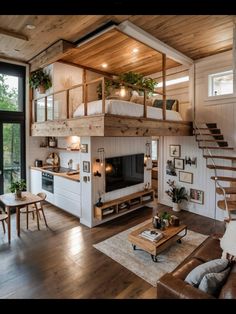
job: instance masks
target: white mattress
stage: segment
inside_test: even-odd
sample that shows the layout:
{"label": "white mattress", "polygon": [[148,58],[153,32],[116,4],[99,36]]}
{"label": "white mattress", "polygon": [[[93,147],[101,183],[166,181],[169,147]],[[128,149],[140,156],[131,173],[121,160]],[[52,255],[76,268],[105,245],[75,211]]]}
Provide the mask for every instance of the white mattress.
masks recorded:
{"label": "white mattress", "polygon": [[[143,117],[143,105],[127,101],[119,100],[115,100],[105,100],[105,113],[117,115],[136,117]],[[87,109],[88,115],[94,115],[102,113],[102,100],[98,100],[96,101],[92,101],[87,104]],[[163,119],[162,109],[154,107],[147,106],[147,118],[159,119]],[[171,110],[166,110],[166,119],[168,120],[183,121],[179,113],[175,111]],[[84,102],[78,106],[73,115],[73,117],[84,116]]]}

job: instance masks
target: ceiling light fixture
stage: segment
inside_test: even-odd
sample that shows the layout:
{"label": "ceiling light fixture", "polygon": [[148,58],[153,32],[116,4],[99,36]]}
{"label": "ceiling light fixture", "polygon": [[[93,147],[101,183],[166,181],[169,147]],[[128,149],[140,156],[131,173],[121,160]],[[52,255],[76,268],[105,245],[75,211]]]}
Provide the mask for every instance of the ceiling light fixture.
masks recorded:
{"label": "ceiling light fixture", "polygon": [[107,63],[103,63],[102,66],[103,68],[107,68],[108,66],[108,64]]}
{"label": "ceiling light fixture", "polygon": [[36,28],[37,27],[33,24],[28,24],[27,23],[26,28],[32,30]]}
{"label": "ceiling light fixture", "polygon": [[136,53],[140,50],[137,48],[135,48],[132,50],[134,54],[135,53]]}

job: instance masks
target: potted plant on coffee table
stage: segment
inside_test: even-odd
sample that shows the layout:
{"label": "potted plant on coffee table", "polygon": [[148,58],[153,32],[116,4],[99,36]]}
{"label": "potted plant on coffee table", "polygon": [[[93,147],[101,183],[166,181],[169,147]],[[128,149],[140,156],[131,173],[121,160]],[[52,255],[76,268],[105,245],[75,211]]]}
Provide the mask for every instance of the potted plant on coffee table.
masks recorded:
{"label": "potted plant on coffee table", "polygon": [[30,75],[29,83],[31,88],[37,89],[40,94],[44,94],[48,88],[49,89],[52,85],[52,83],[50,75],[45,71],[43,69],[39,69],[39,70],[32,72],[31,77]]}
{"label": "potted plant on coffee table", "polygon": [[22,199],[22,191],[26,190],[26,184],[25,180],[21,179],[23,180],[13,181],[12,182],[10,186],[10,189],[11,193],[15,193],[15,198],[18,199]]}
{"label": "potted plant on coffee table", "polygon": [[170,187],[170,189],[166,191],[167,195],[171,197],[172,202],[173,206],[173,211],[179,212],[181,210],[180,207],[180,203],[184,200],[188,201],[188,195],[187,195],[185,187],[180,187],[180,188],[176,186],[175,181],[171,181],[170,178],[167,182],[167,183]]}

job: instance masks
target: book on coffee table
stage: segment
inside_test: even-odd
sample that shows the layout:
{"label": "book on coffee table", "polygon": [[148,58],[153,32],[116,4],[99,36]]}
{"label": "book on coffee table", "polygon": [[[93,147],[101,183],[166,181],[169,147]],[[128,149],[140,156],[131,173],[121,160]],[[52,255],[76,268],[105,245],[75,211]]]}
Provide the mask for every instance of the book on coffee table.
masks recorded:
{"label": "book on coffee table", "polygon": [[152,241],[157,241],[161,239],[162,237],[163,239],[163,233],[161,232],[159,232],[155,230],[149,230],[147,229],[140,233],[140,237],[141,235],[142,237]]}

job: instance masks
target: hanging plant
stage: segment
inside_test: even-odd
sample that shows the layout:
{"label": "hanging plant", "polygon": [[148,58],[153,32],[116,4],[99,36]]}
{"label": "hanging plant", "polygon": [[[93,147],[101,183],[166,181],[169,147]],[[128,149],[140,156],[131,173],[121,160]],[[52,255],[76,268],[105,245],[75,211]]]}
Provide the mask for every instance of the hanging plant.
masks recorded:
{"label": "hanging plant", "polygon": [[52,86],[52,83],[50,75],[48,73],[41,69],[39,69],[31,74],[29,81],[30,87],[36,89],[41,93],[43,93]]}

